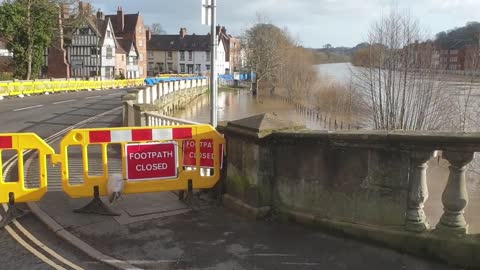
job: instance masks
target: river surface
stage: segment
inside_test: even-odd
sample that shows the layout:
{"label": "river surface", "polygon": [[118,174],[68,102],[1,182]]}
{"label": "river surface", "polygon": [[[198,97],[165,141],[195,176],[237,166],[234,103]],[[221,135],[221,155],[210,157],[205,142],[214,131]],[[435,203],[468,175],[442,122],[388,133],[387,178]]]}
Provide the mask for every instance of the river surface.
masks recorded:
{"label": "river surface", "polygon": [[[220,92],[218,98],[218,121],[230,121],[269,112],[274,113],[283,118],[288,119],[298,124],[304,124],[311,129],[325,129],[325,127],[313,117],[298,112],[293,105],[284,102],[279,99],[268,97],[253,97],[248,90],[244,89]],[[430,224],[433,226],[437,224],[443,212],[443,205],[441,201],[441,197],[448,178],[448,162],[444,160],[439,161],[432,159],[429,163],[429,168],[427,172],[427,180],[430,196],[425,205],[425,211]],[[465,216],[467,221],[470,225],[470,233],[480,233],[480,174],[469,171],[468,175],[467,186],[470,201],[465,211]],[[209,95],[203,95],[196,100],[185,110],[179,112],[174,116],[181,118],[204,123],[208,123],[210,118]],[[317,65],[316,68],[321,79],[326,75],[339,83],[349,83],[351,79],[351,70],[356,68],[349,63],[341,63],[337,64],[331,64]],[[480,161],[476,161],[479,165]]]}

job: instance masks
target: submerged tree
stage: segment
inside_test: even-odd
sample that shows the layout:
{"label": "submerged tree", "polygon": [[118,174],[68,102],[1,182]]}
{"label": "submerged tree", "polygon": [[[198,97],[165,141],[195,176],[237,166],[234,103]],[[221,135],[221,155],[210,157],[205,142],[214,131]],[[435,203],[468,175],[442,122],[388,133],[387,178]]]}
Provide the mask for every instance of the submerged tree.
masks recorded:
{"label": "submerged tree", "polygon": [[45,51],[51,43],[54,36],[58,9],[56,1],[50,0],[5,0],[0,6],[0,33],[7,41],[7,48],[12,51],[15,65],[15,75],[28,80],[37,77],[43,64]]}
{"label": "submerged tree", "polygon": [[434,47],[432,43],[423,41],[423,37],[418,21],[407,15],[403,15],[393,10],[390,15],[381,19],[372,25],[369,34],[369,47],[361,53],[369,55],[362,57],[362,68],[356,70],[354,76],[356,80],[356,86],[369,108],[371,124],[375,129],[391,129],[412,130],[440,129],[449,116],[448,94],[443,87],[443,78],[435,71],[435,64],[432,58]]}

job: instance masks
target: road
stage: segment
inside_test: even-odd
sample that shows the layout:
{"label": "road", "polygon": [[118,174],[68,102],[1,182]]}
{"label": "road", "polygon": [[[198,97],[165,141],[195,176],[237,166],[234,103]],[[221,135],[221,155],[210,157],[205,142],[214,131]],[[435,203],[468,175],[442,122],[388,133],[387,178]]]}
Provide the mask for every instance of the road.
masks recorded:
{"label": "road", "polygon": [[[386,249],[339,237],[334,237],[312,229],[268,220],[253,222],[244,219],[220,207],[201,212],[193,211],[188,214],[169,217],[161,220],[150,220],[124,225],[119,224],[112,218],[102,218],[102,222],[98,223],[91,227],[87,225],[68,229],[73,233],[103,253],[148,269],[348,269],[411,269],[426,270],[455,269],[449,267]],[[0,132],[36,132],[40,137],[45,138],[81,121],[121,106],[120,97],[126,90],[113,90],[102,92],[90,92],[68,93],[45,96],[34,96],[21,99],[0,100]],[[16,241],[11,235],[23,235],[21,227],[12,226],[10,231],[0,230],[0,269],[52,269],[52,266],[38,258],[45,256],[58,265],[57,269],[112,269],[107,266],[93,260],[60,239],[31,214],[18,219],[22,225],[41,242],[66,259],[68,263],[53,258],[31,240],[24,243]],[[88,124],[89,127],[106,127],[119,125],[121,120],[121,109]],[[40,252],[41,256],[36,255],[24,248],[25,244],[32,246],[35,252]],[[79,267],[69,267],[67,263],[74,264]],[[61,203],[57,207],[70,207]],[[59,191],[52,194],[63,195]]]}
{"label": "road", "polygon": [[[6,99],[0,101],[0,133],[27,132],[33,132],[45,138],[81,121],[121,106],[120,98],[127,90],[111,90],[106,91],[76,92]],[[19,220],[21,224],[44,244],[69,261],[83,269],[112,269],[107,266],[91,259],[59,238],[32,215],[27,215]],[[51,265],[47,264],[25,248],[3,228],[0,232],[0,269],[52,269]],[[90,124],[90,126],[106,126],[119,125],[121,120],[121,109],[114,113]],[[25,240],[27,244],[33,247],[43,255],[50,259],[57,265],[66,269],[73,269],[64,263],[52,258],[30,240]],[[12,225],[13,235],[26,239],[19,228]],[[3,151],[2,156],[4,161],[11,155],[11,151]],[[3,209],[0,214],[4,214]]]}

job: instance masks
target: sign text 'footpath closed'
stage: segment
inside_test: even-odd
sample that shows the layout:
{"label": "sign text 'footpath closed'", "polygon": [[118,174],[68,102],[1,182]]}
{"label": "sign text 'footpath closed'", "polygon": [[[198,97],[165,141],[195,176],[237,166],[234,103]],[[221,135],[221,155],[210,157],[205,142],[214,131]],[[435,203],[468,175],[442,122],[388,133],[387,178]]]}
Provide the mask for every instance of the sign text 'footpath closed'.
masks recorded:
{"label": "sign text 'footpath closed'", "polygon": [[178,157],[177,153],[178,147],[176,142],[170,142],[166,143],[154,143],[132,144],[126,144],[126,154],[127,176],[128,180],[141,180],[152,179],[173,178],[177,178]]}

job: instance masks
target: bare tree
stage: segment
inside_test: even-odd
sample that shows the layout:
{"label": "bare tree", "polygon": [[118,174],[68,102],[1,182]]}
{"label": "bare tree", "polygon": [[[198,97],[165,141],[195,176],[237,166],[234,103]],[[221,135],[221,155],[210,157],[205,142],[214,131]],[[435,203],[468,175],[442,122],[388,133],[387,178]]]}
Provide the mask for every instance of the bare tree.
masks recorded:
{"label": "bare tree", "polygon": [[243,36],[243,46],[246,53],[247,63],[256,74],[256,83],[253,90],[255,93],[257,90],[257,85],[262,83],[265,81],[274,84],[277,79],[276,75],[284,59],[283,55],[287,48],[291,47],[293,43],[290,36],[285,31],[270,23],[259,22],[247,30]]}
{"label": "bare tree", "polygon": [[392,11],[389,16],[383,18],[372,25],[369,34],[369,42],[367,62],[364,68],[360,68],[355,71],[356,86],[361,96],[366,100],[369,107],[371,126],[376,129],[394,129],[409,130],[440,129],[448,116],[448,98],[447,93],[443,87],[443,78],[435,71],[432,56],[434,49],[432,42],[424,42],[423,35],[417,20],[406,14],[401,14],[396,11]]}

